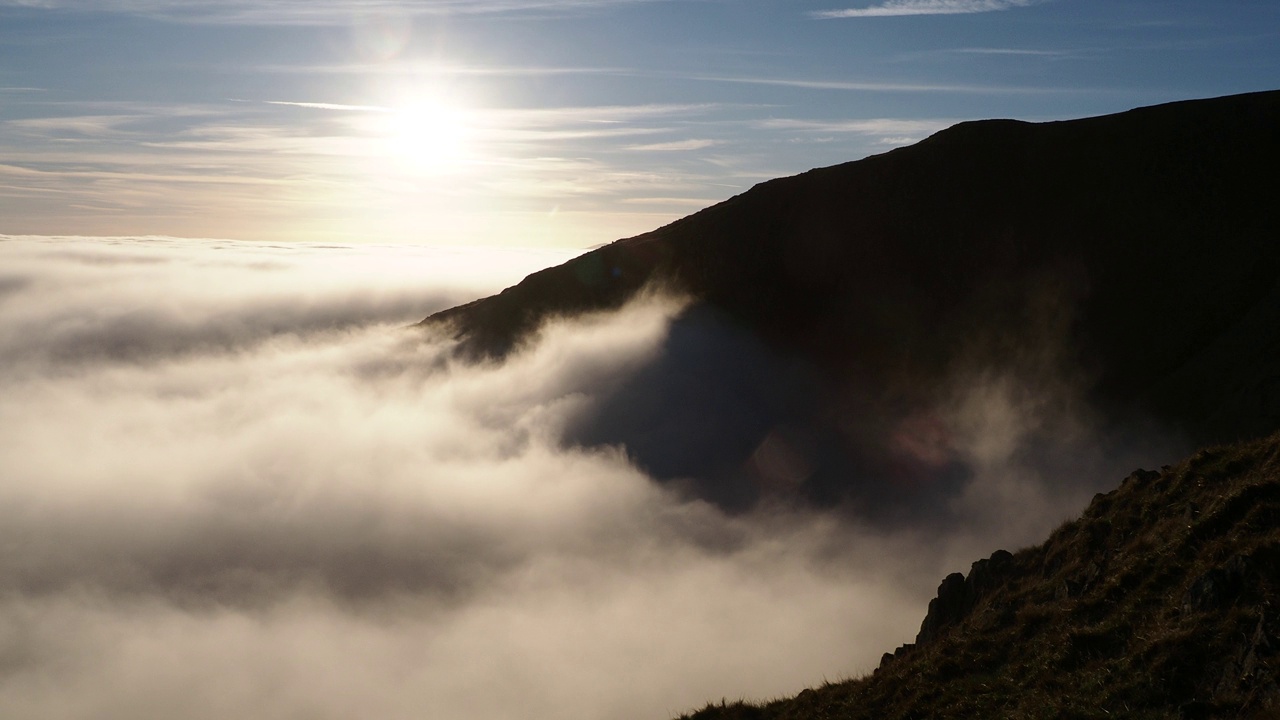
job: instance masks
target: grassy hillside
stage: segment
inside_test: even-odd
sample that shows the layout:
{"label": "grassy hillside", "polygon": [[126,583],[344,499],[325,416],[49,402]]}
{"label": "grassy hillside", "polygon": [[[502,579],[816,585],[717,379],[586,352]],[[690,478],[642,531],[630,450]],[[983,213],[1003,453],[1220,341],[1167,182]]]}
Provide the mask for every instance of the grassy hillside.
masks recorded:
{"label": "grassy hillside", "polygon": [[1080,518],[1061,526],[1041,545],[975,563],[966,579],[954,574],[943,583],[916,642],[886,656],[874,675],[804,691],[795,697],[756,705],[742,703],[708,706],[683,720],[780,720],[854,718],[1162,718],[1280,717],[1280,433],[1267,439],[1203,450],[1184,462],[1157,472],[1136,470],[1113,492],[1098,495]]}

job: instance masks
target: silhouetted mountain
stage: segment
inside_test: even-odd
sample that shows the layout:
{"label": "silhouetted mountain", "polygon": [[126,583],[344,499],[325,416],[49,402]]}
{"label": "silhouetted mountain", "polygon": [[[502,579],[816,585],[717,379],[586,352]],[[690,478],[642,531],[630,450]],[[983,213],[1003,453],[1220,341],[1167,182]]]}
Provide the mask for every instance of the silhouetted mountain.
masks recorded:
{"label": "silhouetted mountain", "polygon": [[[596,249],[563,265],[534,274],[500,294],[431,316],[422,324],[452,327],[466,355],[502,356],[549,318],[619,307],[647,285],[675,289],[694,301],[674,325],[664,353],[569,433],[569,443],[624,443],[638,463],[660,478],[694,478],[692,491],[728,507],[747,507],[770,488],[750,460],[772,438],[782,438],[806,469],[795,481],[802,495],[826,503],[849,499],[873,513],[918,512],[964,483],[969,471],[962,460],[920,464],[886,451],[904,426],[937,424],[937,400],[964,377],[1003,372],[1038,392],[1070,386],[1114,430],[1149,418],[1195,445],[1269,433],[1280,420],[1280,91],[1154,106],[1103,117],[1037,124],[1004,120],[961,123],[909,148],[773,181],[657,230]],[[924,474],[929,482],[885,480]]]}
{"label": "silhouetted mountain", "polygon": [[1205,450],[1174,467],[1132,473],[1117,490],[1096,497],[1080,519],[1064,524],[1042,545],[1012,553],[1001,551],[973,564],[968,577],[955,573],[944,580],[914,643],[885,656],[872,676],[804,691],[795,697],[758,706],[739,702],[706,707],[685,720],[835,720],[913,718],[1207,718],[1280,716],[1280,451],[1280,434],[1267,439]]}

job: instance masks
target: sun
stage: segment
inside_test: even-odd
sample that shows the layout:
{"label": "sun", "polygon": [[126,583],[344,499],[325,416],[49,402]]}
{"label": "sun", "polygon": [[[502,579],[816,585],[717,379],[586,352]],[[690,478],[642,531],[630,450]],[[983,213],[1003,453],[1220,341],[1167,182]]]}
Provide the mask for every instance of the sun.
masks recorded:
{"label": "sun", "polygon": [[386,152],[397,165],[412,172],[435,175],[457,172],[466,165],[473,152],[473,124],[466,110],[438,101],[420,99],[391,108],[386,115],[382,133]]}

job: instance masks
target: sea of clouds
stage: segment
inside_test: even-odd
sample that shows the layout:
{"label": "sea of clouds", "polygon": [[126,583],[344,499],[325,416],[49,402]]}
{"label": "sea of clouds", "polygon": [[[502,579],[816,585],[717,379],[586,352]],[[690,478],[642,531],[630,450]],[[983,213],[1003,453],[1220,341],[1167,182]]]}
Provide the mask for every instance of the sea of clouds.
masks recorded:
{"label": "sea of clouds", "polygon": [[1034,541],[1122,475],[1104,474],[1090,483],[1049,482],[1016,451],[1041,406],[999,378],[947,401],[975,476],[954,502],[974,509],[973,521],[934,528],[864,524],[849,514],[792,503],[764,503],[749,512],[729,513],[645,476],[623,446],[565,443],[565,432],[659,353],[680,301],[651,295],[616,314],[554,323],[505,361],[465,364],[450,355],[451,339],[406,327],[437,310],[495,291],[567,254],[357,246],[274,245],[161,238],[0,238],[0,716],[73,719],[402,718],[661,720],[712,700],[769,697],[872,670],[883,652],[912,639],[940,578],[1001,546]]}

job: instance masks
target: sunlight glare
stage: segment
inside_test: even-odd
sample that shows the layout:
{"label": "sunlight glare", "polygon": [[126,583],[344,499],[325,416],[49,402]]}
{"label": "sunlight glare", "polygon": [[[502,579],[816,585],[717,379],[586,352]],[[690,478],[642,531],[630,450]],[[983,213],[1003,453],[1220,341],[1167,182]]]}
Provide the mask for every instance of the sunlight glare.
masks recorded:
{"label": "sunlight glare", "polygon": [[414,173],[441,174],[456,172],[465,165],[471,153],[472,130],[468,114],[458,107],[432,100],[419,100],[398,106],[388,114],[384,132],[387,154],[398,164]]}

